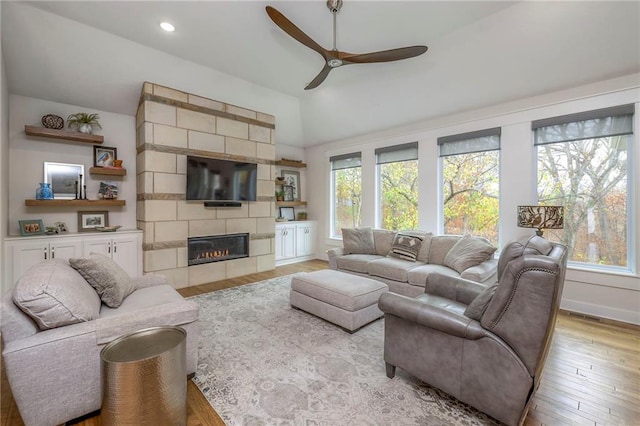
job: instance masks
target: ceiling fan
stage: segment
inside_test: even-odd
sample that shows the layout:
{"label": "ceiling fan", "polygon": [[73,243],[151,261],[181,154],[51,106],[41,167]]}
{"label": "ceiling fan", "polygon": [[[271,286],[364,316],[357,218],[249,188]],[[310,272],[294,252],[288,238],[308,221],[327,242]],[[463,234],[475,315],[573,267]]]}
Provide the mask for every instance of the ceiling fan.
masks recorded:
{"label": "ceiling fan", "polygon": [[331,70],[344,65],[383,62],[388,62],[416,57],[426,52],[429,47],[420,45],[361,54],[356,54],[338,51],[336,47],[336,16],[342,6],[343,0],[327,0],[327,6],[333,16],[333,46],[332,50],[327,50],[322,47],[301,30],[281,13],[271,6],[266,6],[266,11],[273,22],[289,35],[296,40],[320,54],[325,59],[325,64],[320,73],[304,88],[307,90],[318,87],[326,78]]}

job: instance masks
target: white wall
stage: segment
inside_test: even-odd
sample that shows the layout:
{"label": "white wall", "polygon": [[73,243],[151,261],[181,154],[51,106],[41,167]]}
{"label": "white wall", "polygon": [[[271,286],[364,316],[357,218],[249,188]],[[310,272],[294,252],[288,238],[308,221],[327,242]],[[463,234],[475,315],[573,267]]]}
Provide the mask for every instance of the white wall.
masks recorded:
{"label": "white wall", "polygon": [[[109,210],[109,225],[120,225],[125,229],[136,229],[136,146],[135,117],[96,110],[81,106],[69,105],[15,95],[9,95],[9,155],[10,161],[8,179],[9,192],[8,229],[9,235],[19,235],[18,219],[42,219],[45,226],[52,226],[54,222],[61,221],[65,222],[70,232],[77,232],[77,211]],[[23,200],[35,198],[35,192],[44,176],[43,166],[44,162],[83,164],[85,169],[85,180],[89,199],[97,199],[97,193],[100,181],[114,180],[119,185],[119,199],[126,199],[126,206],[122,207],[97,208],[85,207],[26,207]],[[104,135],[103,147],[117,147],[117,157],[123,160],[123,167],[127,169],[127,175],[123,177],[99,176],[91,176],[88,172],[93,163],[93,144],[77,143],[27,136],[24,132],[24,125],[41,126],[41,117],[46,114],[55,114],[66,119],[69,114],[78,112],[99,113],[102,130],[95,132]]]}
{"label": "white wall", "polygon": [[[363,169],[363,225],[375,226],[375,167],[374,148],[412,141],[419,141],[419,170],[420,176],[419,199],[419,221],[421,229],[442,233],[443,226],[439,218],[440,195],[438,190],[439,172],[437,137],[501,126],[501,176],[500,235],[501,245],[529,232],[516,226],[515,215],[517,205],[536,203],[535,163],[531,120],[631,103],[636,103],[635,126],[635,145],[631,151],[634,167],[631,181],[637,183],[640,179],[640,76],[632,75],[590,85],[513,102],[484,109],[415,124],[410,127],[395,129],[314,147],[307,149],[306,158],[308,165],[307,178],[316,187],[316,196],[309,199],[308,209],[311,217],[318,220],[320,254],[342,242],[329,237],[330,203],[329,156],[356,151],[362,151]],[[569,268],[562,303],[564,309],[632,323],[640,324],[640,278],[639,274],[617,274],[609,272],[596,272]],[[640,222],[636,221],[632,245],[633,262],[640,267]],[[640,217],[640,184],[632,185],[633,216]]]}
{"label": "white wall", "polygon": [[[9,116],[8,101],[7,78],[3,50],[0,48],[0,194],[6,194],[0,197],[0,270],[5,270],[4,259],[4,239],[7,234],[8,197],[5,195],[9,193],[8,186],[8,151],[9,139],[8,122]],[[0,288],[4,288],[2,274],[0,274]],[[4,7],[0,1],[0,23],[1,21],[2,7]],[[2,45],[2,32],[0,28],[0,46]]]}

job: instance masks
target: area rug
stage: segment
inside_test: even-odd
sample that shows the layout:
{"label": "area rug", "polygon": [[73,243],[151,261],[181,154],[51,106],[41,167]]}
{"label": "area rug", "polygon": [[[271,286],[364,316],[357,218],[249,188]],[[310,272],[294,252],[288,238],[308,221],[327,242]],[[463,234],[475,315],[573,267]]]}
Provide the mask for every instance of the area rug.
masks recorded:
{"label": "area rug", "polygon": [[228,426],[243,425],[301,425],[310,426],[333,425],[497,425],[496,421],[399,370],[393,380],[386,377],[383,356],[384,320],[377,320],[351,335],[333,324],[289,306],[290,275],[257,283],[191,297],[200,307],[201,335],[198,366],[194,381],[212,406]]}

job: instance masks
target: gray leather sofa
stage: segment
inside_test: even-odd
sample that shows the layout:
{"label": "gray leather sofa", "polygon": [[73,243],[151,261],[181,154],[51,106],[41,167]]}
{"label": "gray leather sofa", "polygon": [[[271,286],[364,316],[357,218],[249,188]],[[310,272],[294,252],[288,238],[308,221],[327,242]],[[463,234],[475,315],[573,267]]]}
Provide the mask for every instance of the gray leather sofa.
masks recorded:
{"label": "gray leather sofa", "polygon": [[[394,231],[361,227],[343,229],[343,247],[327,250],[329,268],[357,275],[372,278],[387,284],[391,292],[413,297],[423,294],[432,274],[436,273],[471,280],[488,286],[496,282],[497,261],[493,255],[496,249],[486,239],[478,237],[451,235],[435,236],[431,233],[420,231]],[[392,251],[400,233],[421,238],[420,246],[415,259],[407,259],[393,255]]]}
{"label": "gray leather sofa", "polygon": [[17,283],[13,291],[3,295],[1,302],[3,351],[2,358],[11,390],[24,422],[28,426],[57,425],[101,409],[100,352],[105,345],[118,337],[144,328],[167,325],[182,327],[187,333],[187,374],[194,373],[196,369],[199,334],[198,305],[185,299],[166,283],[166,279],[159,275],[147,275],[130,279],[127,284],[132,292],[122,299],[117,308],[106,306],[98,293],[66,260],[56,259],[41,262],[26,272]]}
{"label": "gray leather sofa", "polygon": [[398,367],[470,405],[509,425],[519,425],[526,415],[529,404],[538,387],[554,329],[563,287],[568,252],[563,245],[549,242],[537,236],[531,236],[507,245],[501,254],[498,267],[498,284],[488,288],[458,277],[439,275],[432,276],[424,294],[414,299],[388,292],[379,298],[379,307],[385,314],[385,331],[384,356],[388,377],[393,378]]}

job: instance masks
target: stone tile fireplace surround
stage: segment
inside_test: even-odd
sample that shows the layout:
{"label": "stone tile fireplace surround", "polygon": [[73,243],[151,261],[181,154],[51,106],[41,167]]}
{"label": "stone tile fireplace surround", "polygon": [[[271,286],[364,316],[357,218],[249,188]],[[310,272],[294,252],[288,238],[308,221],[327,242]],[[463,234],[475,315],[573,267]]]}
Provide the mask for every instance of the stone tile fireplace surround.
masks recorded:
{"label": "stone tile fireplace surround", "polygon": [[[137,134],[137,226],[144,231],[143,244],[143,271],[165,275],[175,289],[273,269],[275,268],[275,145],[275,116],[238,107],[155,84],[146,82],[143,87],[136,118]],[[203,202],[186,202],[186,155],[194,155],[258,163],[257,202],[242,202],[241,207],[205,207]],[[249,233],[249,257],[188,266],[188,237]]]}

